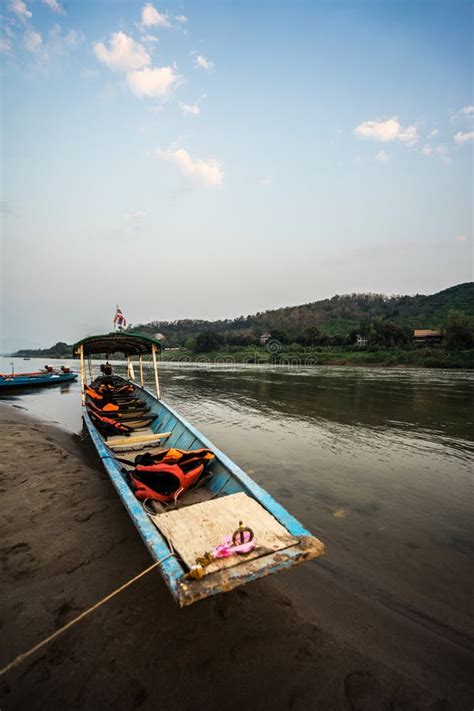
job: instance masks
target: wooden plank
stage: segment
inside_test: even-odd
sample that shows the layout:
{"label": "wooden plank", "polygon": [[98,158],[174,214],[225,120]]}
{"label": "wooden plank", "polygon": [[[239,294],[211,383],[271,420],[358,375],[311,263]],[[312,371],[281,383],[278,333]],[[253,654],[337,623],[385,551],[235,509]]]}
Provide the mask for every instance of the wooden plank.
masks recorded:
{"label": "wooden plank", "polygon": [[151,443],[151,445],[145,445],[145,446],[138,444],[133,447],[127,447],[126,445],[122,445],[114,447],[114,451],[119,450],[116,454],[131,452],[131,464],[125,464],[124,462],[120,462],[121,467],[127,470],[134,469],[135,465],[134,462],[134,458],[138,455],[147,452],[151,454],[157,454],[166,451],[167,447],[163,447],[162,445],[158,444]]}
{"label": "wooden plank", "polygon": [[206,575],[217,571],[236,566],[246,561],[285,549],[298,543],[298,539],[293,536],[267,511],[256,501],[243,492],[237,493],[158,515],[152,518],[153,522],[172,544],[188,567],[193,565],[196,559],[223,542],[226,536],[232,535],[242,521],[244,526],[249,526],[255,534],[256,548],[246,556],[233,556],[216,560],[204,569]]}
{"label": "wooden plank", "polygon": [[131,445],[137,442],[145,442],[149,441],[158,440],[169,437],[171,434],[171,432],[167,432],[165,433],[145,434],[134,437],[116,437],[110,437],[107,441],[107,446],[112,447],[120,445]]}

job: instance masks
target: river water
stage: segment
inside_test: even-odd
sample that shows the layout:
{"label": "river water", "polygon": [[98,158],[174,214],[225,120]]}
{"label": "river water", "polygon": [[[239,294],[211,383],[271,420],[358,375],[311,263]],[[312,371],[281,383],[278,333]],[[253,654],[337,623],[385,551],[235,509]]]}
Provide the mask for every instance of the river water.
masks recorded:
{"label": "river water", "polygon": [[[164,363],[160,372],[163,397],[231,457],[327,545],[327,558],[311,565],[324,567],[367,591],[367,595],[387,600],[394,609],[402,609],[440,630],[456,643],[469,646],[472,627],[472,585],[470,576],[473,554],[473,470],[474,438],[473,417],[474,373],[466,371],[333,367],[283,368],[266,366],[215,367]],[[4,400],[76,432],[81,430],[79,383],[51,389],[1,396]],[[12,361],[18,371],[43,367],[44,361],[1,358],[0,369],[8,372]],[[146,367],[146,383],[153,386],[152,370]],[[115,370],[124,374],[123,365]]]}

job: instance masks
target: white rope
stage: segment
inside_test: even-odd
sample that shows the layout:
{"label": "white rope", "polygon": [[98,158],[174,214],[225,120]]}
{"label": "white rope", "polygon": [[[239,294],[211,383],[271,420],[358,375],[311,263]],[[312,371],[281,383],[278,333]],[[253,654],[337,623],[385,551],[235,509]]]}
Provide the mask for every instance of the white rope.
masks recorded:
{"label": "white rope", "polygon": [[70,621],[27,651],[21,654],[0,670],[0,678],[55,639],[104,604],[138,580],[160,565],[168,559],[176,554],[172,552],[166,556],[145,569],[140,573],[129,580],[118,588],[78,615],[77,617]]}

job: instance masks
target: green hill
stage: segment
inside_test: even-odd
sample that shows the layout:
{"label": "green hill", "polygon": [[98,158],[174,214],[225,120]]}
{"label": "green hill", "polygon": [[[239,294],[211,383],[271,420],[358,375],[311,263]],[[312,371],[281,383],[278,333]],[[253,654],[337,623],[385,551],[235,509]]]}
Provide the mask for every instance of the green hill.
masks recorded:
{"label": "green hill", "polygon": [[391,317],[407,325],[411,325],[415,327],[430,326],[442,326],[446,319],[449,312],[453,310],[461,311],[470,317],[474,317],[474,283],[470,282],[451,287],[433,295],[412,297],[410,302],[402,303],[395,309]]}
{"label": "green hill", "polygon": [[286,307],[231,319],[213,321],[185,319],[171,322],[160,321],[132,326],[131,330],[147,333],[162,333],[170,346],[183,345],[187,339],[209,331],[220,334],[231,344],[234,338],[254,340],[264,333],[285,333],[291,341],[309,329],[318,328],[320,332],[328,336],[343,336],[360,327],[360,323],[378,317],[395,321],[401,326],[412,329],[442,327],[450,310],[462,311],[466,316],[474,318],[474,281],[449,288],[432,295],[390,296],[375,293],[338,295],[331,298],[297,306]]}
{"label": "green hill", "polygon": [[[449,288],[432,295],[394,296],[373,293],[337,295],[331,298],[297,306],[285,307],[231,319],[213,321],[184,319],[171,322],[159,321],[131,326],[128,330],[149,334],[161,333],[166,337],[165,343],[168,348],[186,346],[192,350],[196,349],[196,339],[201,336],[202,344],[197,344],[199,350],[226,347],[257,346],[263,333],[269,333],[283,344],[296,343],[306,346],[352,345],[355,340],[354,332],[364,332],[364,323],[373,329],[374,320],[382,320],[394,334],[392,341],[405,344],[410,341],[410,332],[415,328],[436,328],[445,326],[449,312],[460,312],[466,316],[472,333],[474,329],[474,281]],[[19,350],[17,356],[66,357],[71,355],[72,347],[61,342],[43,350]]]}

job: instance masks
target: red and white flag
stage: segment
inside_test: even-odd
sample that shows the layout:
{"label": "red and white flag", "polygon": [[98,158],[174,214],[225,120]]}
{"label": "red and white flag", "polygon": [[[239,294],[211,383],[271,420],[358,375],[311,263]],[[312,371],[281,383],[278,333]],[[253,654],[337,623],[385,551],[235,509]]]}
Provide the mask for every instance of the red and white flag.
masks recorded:
{"label": "red and white flag", "polygon": [[122,312],[120,308],[117,303],[116,308],[116,310],[113,323],[114,323],[114,327],[119,330],[120,330],[124,329],[127,325],[127,321]]}

